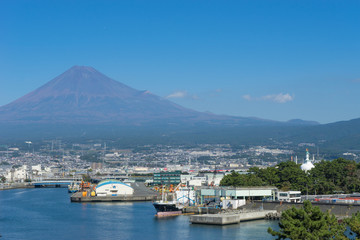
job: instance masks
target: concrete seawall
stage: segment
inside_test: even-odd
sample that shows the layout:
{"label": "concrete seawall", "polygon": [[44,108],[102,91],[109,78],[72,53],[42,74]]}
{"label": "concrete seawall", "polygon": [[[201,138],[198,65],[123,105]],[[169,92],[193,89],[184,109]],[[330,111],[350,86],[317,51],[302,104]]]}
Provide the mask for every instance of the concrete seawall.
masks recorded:
{"label": "concrete seawall", "polygon": [[191,223],[200,224],[219,225],[223,225],[236,224],[241,222],[242,221],[248,221],[252,220],[265,219],[266,215],[269,214],[273,214],[277,211],[273,210],[262,210],[264,211],[259,211],[243,212],[235,214],[224,213],[220,214],[214,214],[196,215],[190,216],[190,221]]}
{"label": "concrete seawall", "polygon": [[[318,206],[322,212],[330,211],[330,214],[334,214],[336,217],[341,218],[349,217],[354,213],[360,211],[360,205],[358,204],[348,204],[338,203],[334,204],[330,203],[321,203],[313,202],[312,205],[314,206]],[[257,201],[248,204],[242,207],[244,209],[258,209],[271,210],[275,210],[280,213],[285,210],[292,208],[293,207],[300,208],[304,205],[301,203],[275,202],[265,202]]]}
{"label": "concrete seawall", "polygon": [[203,207],[199,206],[189,206],[191,207],[186,207],[182,209],[183,213],[186,214],[215,214],[220,212],[222,210],[218,208]]}
{"label": "concrete seawall", "polygon": [[19,189],[34,188],[34,186],[30,185],[27,183],[11,183],[9,184],[0,184],[0,190],[4,190]]}

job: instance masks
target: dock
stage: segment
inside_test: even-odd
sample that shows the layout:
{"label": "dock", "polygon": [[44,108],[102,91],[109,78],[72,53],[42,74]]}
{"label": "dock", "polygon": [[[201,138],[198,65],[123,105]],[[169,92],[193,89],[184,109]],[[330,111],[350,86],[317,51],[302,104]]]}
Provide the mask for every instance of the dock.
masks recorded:
{"label": "dock", "polygon": [[88,196],[84,197],[81,192],[76,192],[78,193],[74,193],[71,197],[71,202],[124,202],[145,201],[153,201],[157,200],[157,196],[155,195],[127,195],[107,196]]}
{"label": "dock", "polygon": [[267,215],[276,213],[276,210],[263,210],[261,211],[240,212],[238,213],[224,213],[214,214],[194,215],[190,216],[190,222],[194,224],[198,224],[219,225],[239,224],[242,221],[249,221],[254,220],[265,219]]}
{"label": "dock", "polygon": [[151,190],[147,188],[144,184],[140,183],[132,183],[131,185],[134,189],[134,194],[130,195],[126,195],[104,196],[90,196],[92,195],[88,194],[85,196],[82,195],[82,192],[78,192],[73,194],[70,198],[71,202],[125,202],[146,201],[155,201],[158,199],[159,195],[158,193]]}
{"label": "dock", "polygon": [[183,214],[189,215],[192,214],[216,214],[222,211],[221,210],[220,208],[209,207],[199,206],[187,206],[182,209]]}

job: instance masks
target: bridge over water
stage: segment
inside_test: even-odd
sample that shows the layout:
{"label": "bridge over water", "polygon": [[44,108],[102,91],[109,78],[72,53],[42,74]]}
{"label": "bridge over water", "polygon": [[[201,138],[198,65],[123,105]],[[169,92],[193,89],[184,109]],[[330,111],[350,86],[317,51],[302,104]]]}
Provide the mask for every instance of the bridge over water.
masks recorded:
{"label": "bridge over water", "polygon": [[68,178],[48,178],[50,179],[45,179],[31,182],[31,186],[32,185],[36,188],[47,187],[62,188],[60,187],[67,188],[69,184],[75,183],[80,183],[81,181],[81,179]]}

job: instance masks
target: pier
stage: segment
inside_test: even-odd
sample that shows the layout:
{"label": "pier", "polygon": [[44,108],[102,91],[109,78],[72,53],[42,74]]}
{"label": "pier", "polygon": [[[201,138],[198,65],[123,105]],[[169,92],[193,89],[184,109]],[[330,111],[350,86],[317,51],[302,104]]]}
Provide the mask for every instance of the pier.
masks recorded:
{"label": "pier", "polygon": [[157,196],[155,195],[127,195],[107,196],[82,196],[82,192],[76,192],[78,193],[74,193],[71,197],[71,202],[124,202],[145,201],[153,201],[157,200]]}
{"label": "pier", "polygon": [[196,215],[190,216],[190,222],[194,224],[200,224],[219,225],[239,224],[242,221],[248,221],[253,220],[264,219],[270,214],[275,214],[277,210],[263,210],[261,211],[240,212],[236,213],[226,213],[212,214]]}
{"label": "pier", "polygon": [[222,211],[221,210],[220,208],[209,207],[197,206],[187,206],[182,209],[183,214],[216,214]]}
{"label": "pier", "polygon": [[86,192],[86,196],[83,196],[83,192],[78,192],[73,194],[70,198],[71,202],[124,202],[145,201],[155,201],[158,199],[159,195],[158,193],[151,190],[147,188],[144,184],[140,183],[131,183],[131,187],[135,188],[134,189],[134,194],[130,195],[126,195],[104,196],[93,196],[88,192]]}

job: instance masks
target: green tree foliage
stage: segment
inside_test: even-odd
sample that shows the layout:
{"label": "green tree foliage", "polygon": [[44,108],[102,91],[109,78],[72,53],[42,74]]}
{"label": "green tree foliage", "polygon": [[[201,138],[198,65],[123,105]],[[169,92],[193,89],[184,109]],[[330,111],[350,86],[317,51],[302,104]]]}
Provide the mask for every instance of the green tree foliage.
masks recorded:
{"label": "green tree foliage", "polygon": [[[269,167],[265,169],[258,169],[258,171],[257,175],[268,185],[273,185],[277,184],[280,180],[280,178],[278,174],[279,172],[277,168],[273,167]],[[251,172],[255,172],[255,169],[253,170],[250,169]]]}
{"label": "green tree foliage", "polygon": [[87,174],[82,174],[82,177],[83,181],[87,182],[91,182],[91,177]]}
{"label": "green tree foliage", "polygon": [[275,167],[270,167],[262,169],[255,167],[249,169],[248,174],[239,174],[234,172],[231,174],[224,177],[220,183],[223,186],[270,186],[275,186],[281,189],[285,190],[296,189],[305,190],[308,180],[308,178],[304,171],[301,170],[299,166],[293,162],[284,162],[279,164]]}
{"label": "green tree foliage", "polygon": [[345,222],[349,228],[350,232],[349,235],[353,238],[351,239],[355,239],[359,240],[360,238],[360,212],[355,213],[357,214],[353,214],[351,218],[349,218],[345,219]]}
{"label": "green tree foliage", "polygon": [[322,161],[316,164],[314,168],[307,173],[301,170],[300,165],[290,161],[280,163],[274,167],[270,167],[262,169],[255,167],[250,168],[247,174],[241,174],[233,173],[224,177],[220,184],[223,186],[262,186],[266,185],[271,186],[275,186],[280,189],[285,191],[292,190],[298,190],[305,194],[332,194],[336,191],[345,193],[360,192],[360,163],[356,165],[356,162],[340,158],[332,161]]}
{"label": "green tree foliage", "polygon": [[240,174],[236,172],[232,172],[231,174],[227,175],[221,180],[220,185],[223,186],[232,186],[236,187],[241,186],[261,186],[265,185],[261,178],[253,174]]}
{"label": "green tree foliage", "polygon": [[[279,180],[276,184],[276,187],[283,190],[287,191],[288,190],[298,190],[304,192],[306,192],[309,180],[308,176],[302,169],[301,171],[300,165],[296,164],[297,163],[290,161],[286,161],[288,162],[282,162],[277,165],[278,171]],[[290,186],[290,189],[286,189],[289,188]]]}
{"label": "green tree foliage", "polygon": [[310,177],[313,184],[311,192],[315,192],[318,194],[323,194],[332,193],[335,191],[341,191],[350,193],[360,191],[360,165],[353,161],[348,160],[341,158],[339,158],[332,161],[322,161],[316,165],[310,172]]}
{"label": "green tree foliage", "polygon": [[335,216],[328,213],[329,212],[324,213],[317,207],[313,207],[309,201],[305,201],[303,207],[298,209],[294,207],[283,212],[282,217],[279,224],[280,229],[279,231],[275,231],[269,227],[268,232],[272,235],[277,237],[277,239],[284,239],[301,240],[305,239],[309,240],[330,239],[347,239],[344,234],[346,228],[344,224],[339,224]]}

